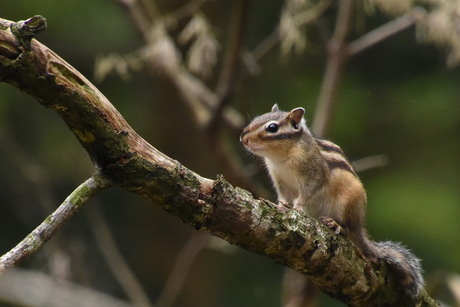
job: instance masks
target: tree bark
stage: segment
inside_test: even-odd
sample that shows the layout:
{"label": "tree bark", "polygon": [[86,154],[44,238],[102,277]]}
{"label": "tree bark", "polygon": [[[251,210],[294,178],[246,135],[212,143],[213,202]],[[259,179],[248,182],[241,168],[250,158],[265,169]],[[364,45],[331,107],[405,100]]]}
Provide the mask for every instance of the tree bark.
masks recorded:
{"label": "tree bark", "polygon": [[[294,210],[281,211],[272,203],[263,199],[254,199],[250,192],[231,186],[221,175],[215,180],[205,178],[186,168],[176,161],[166,156],[144,140],[134,131],[104,95],[81,74],[52,51],[31,37],[22,35],[17,23],[0,18],[0,80],[17,87],[32,96],[42,105],[55,111],[65,122],[88,153],[100,173],[117,186],[145,197],[168,212],[178,217],[198,230],[208,232],[245,249],[270,257],[280,264],[310,276],[322,291],[352,306],[409,306],[414,304],[401,295],[401,289],[383,262],[369,262],[345,237],[336,235],[321,223]],[[418,301],[423,306],[436,306],[435,302],[424,292]],[[10,29],[16,27],[15,34]]]}

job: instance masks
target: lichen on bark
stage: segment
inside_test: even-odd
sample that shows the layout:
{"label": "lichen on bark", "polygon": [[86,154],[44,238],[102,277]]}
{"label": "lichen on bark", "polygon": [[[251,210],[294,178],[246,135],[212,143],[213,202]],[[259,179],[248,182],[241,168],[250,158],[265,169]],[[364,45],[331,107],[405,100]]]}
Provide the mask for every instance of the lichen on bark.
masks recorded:
{"label": "lichen on bark", "polygon": [[[54,110],[65,122],[91,158],[100,174],[112,184],[147,198],[157,205],[199,230],[208,232],[249,250],[269,257],[281,264],[310,276],[323,291],[351,305],[376,305],[395,304],[399,298],[393,296],[398,286],[382,264],[369,262],[344,236],[337,236],[324,225],[294,210],[281,210],[268,201],[254,198],[249,192],[233,186],[220,177],[215,180],[204,178],[163,154],[140,137],[129,125],[103,94],[82,75],[53,52],[32,38],[28,47],[10,32],[8,27],[12,22],[0,19],[0,80],[12,84],[36,98],[39,103]],[[426,295],[423,300],[431,303]]]}

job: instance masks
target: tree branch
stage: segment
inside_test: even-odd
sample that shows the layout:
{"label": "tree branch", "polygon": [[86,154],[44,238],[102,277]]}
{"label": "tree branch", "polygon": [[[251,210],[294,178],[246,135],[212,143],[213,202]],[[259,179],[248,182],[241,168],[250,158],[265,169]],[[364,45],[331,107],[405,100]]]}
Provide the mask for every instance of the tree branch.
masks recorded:
{"label": "tree branch", "polygon": [[218,98],[218,102],[212,109],[211,116],[206,126],[208,133],[216,135],[215,132],[218,128],[220,122],[221,122],[224,109],[229,103],[234,89],[240,67],[241,52],[245,34],[247,14],[248,13],[249,5],[248,1],[244,0],[238,0],[233,2],[233,11],[231,20],[231,24],[228,35],[229,36],[227,44],[226,52],[224,56],[221,70],[215,92]]}
{"label": "tree branch", "polygon": [[[236,110],[227,105],[230,81],[232,83],[235,73],[232,68],[222,76],[221,94],[217,94],[212,91],[200,80],[190,73],[180,58],[176,57],[169,65],[164,65],[163,72],[167,77],[177,88],[184,99],[183,100],[192,112],[194,119],[203,132],[210,131],[207,127],[215,125],[211,124],[220,118],[234,133],[239,134],[246,121]],[[238,171],[243,167],[241,162],[234,158],[231,148],[220,139],[213,137],[207,142],[222,169],[231,181],[262,196],[269,195],[265,189],[251,180],[247,175]],[[115,0],[124,4],[126,10],[144,39],[147,50],[151,49],[162,41],[169,46],[166,55],[179,54],[173,40],[167,33],[166,25],[159,21],[156,25],[152,25],[145,30],[144,22],[140,23],[136,20],[137,16],[144,20],[144,15],[139,9],[137,2],[120,0]],[[151,52],[147,52],[145,59],[150,68],[158,67],[158,62],[164,63],[168,61],[159,61],[160,56]],[[236,27],[244,20],[246,1],[241,1],[236,10]],[[237,32],[235,49],[239,51],[241,35]],[[228,60],[233,62],[237,60],[232,53]],[[159,34],[152,36],[154,26]],[[170,18],[166,17],[166,23],[170,22]]]}
{"label": "tree branch", "polygon": [[415,23],[415,16],[420,10],[420,8],[416,8],[397,18],[367,33],[361,37],[349,43],[346,41],[351,25],[354,0],[344,0],[340,1],[335,30],[334,34],[328,44],[328,59],[325,73],[312,126],[314,133],[319,136],[325,136],[332,116],[339,85],[343,74],[342,70],[348,59],[392,36],[399,32],[404,30],[411,26]]}
{"label": "tree branch", "polygon": [[[205,84],[191,74],[181,61],[177,61],[173,64],[166,68],[163,72],[179,90],[188,106],[193,111],[196,121],[201,125],[205,125],[209,120],[211,116],[211,110],[218,105],[218,96],[210,90]],[[144,40],[147,46],[153,46],[158,41],[158,37],[152,35],[153,27],[161,27],[163,38],[171,42],[172,38],[166,33],[166,25],[161,22],[159,17],[156,24],[150,23],[136,1],[122,0],[114,0],[121,4],[135,24],[136,28]],[[238,130],[244,126],[245,122],[244,118],[232,108],[225,108],[223,118],[225,123],[233,129]],[[145,58],[151,65],[151,67],[156,67],[158,59],[150,57]],[[171,51],[174,53],[178,52],[176,46],[170,46],[175,48]],[[137,21],[138,17],[144,21],[140,23]],[[166,15],[166,23],[170,20]]]}
{"label": "tree branch", "polygon": [[347,50],[348,56],[353,56],[378,43],[406,29],[411,26],[415,23],[414,12],[418,12],[418,9],[414,9],[414,10],[407,13],[367,33],[354,41],[349,43]]}
{"label": "tree branch", "polygon": [[207,0],[191,0],[185,4],[174,11],[168,14],[166,17],[167,22],[175,24],[180,20],[186,17],[188,17],[198,12]]}
{"label": "tree branch", "polygon": [[16,265],[31,254],[32,254],[39,250],[56,232],[66,222],[72,218],[79,210],[85,204],[103,189],[109,185],[108,181],[98,174],[96,174],[87,180],[71,193],[65,201],[33,231],[22,241],[15,247],[7,253],[0,257],[0,273],[1,273],[8,268]]}
{"label": "tree branch", "polygon": [[[406,297],[402,296],[400,287],[383,262],[370,262],[344,237],[336,235],[324,225],[294,210],[280,211],[275,204],[262,199],[254,199],[249,192],[233,187],[221,177],[216,180],[207,179],[186,168],[176,161],[168,157],[149,144],[136,133],[103,95],[82,75],[53,52],[35,40],[31,41],[29,52],[8,29],[0,29],[0,80],[18,87],[37,99],[40,104],[54,110],[68,125],[102,174],[122,188],[148,198],[155,204],[199,230],[208,232],[243,248],[269,257],[281,264],[310,276],[322,291],[350,305],[370,306],[395,305],[409,305]],[[424,293],[419,300],[427,306],[436,304]],[[99,175],[89,182],[103,179]],[[94,193],[98,189],[88,189]],[[88,191],[87,197],[94,195]],[[85,201],[80,199],[79,206]]]}
{"label": "tree branch", "polygon": [[210,241],[211,237],[208,235],[201,233],[194,233],[185,244],[177,256],[169,276],[165,283],[164,288],[159,297],[155,305],[159,307],[167,307],[172,306],[184,284],[190,270],[195,262],[195,260],[200,252],[205,248],[206,244]]}
{"label": "tree branch", "polygon": [[151,26],[151,22],[142,9],[136,0],[114,0],[123,7],[126,12],[131,16],[130,20],[134,23],[135,29],[137,29],[138,33],[141,38],[144,38],[145,33],[149,33]]}
{"label": "tree branch", "polygon": [[339,85],[342,78],[342,70],[347,59],[346,44],[346,40],[350,30],[352,18],[353,10],[355,4],[355,0],[341,0],[338,5],[338,9],[335,28],[333,35],[327,46],[328,56],[326,68],[322,83],[315,113],[312,124],[312,130],[317,136],[322,137],[326,135],[337,95]]}
{"label": "tree branch", "polygon": [[153,306],[147,294],[124,258],[115,241],[112,235],[109,227],[101,211],[97,206],[93,206],[89,212],[89,220],[92,231],[98,247],[113,275],[130,299],[133,304],[138,307],[151,307]]}

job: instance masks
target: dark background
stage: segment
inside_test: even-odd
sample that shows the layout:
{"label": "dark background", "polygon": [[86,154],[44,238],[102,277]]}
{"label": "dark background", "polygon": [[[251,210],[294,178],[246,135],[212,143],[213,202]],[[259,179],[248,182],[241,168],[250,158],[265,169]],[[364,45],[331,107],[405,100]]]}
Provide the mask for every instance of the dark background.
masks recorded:
{"label": "dark background", "polygon": [[[368,193],[368,229],[374,239],[401,241],[422,259],[426,279],[434,285],[446,274],[460,271],[459,217],[460,213],[460,102],[459,69],[446,67],[446,52],[434,46],[417,42],[415,30],[411,28],[367,50],[348,63],[338,99],[338,105],[327,137],[340,145],[352,160],[378,154],[385,154],[389,162],[385,167],[368,170],[360,174]],[[90,159],[63,122],[51,111],[43,108],[31,98],[7,84],[0,84],[0,209],[0,252],[5,253],[41,222],[78,185],[94,172]],[[127,299],[101,254],[90,223],[92,207],[98,207],[105,218],[122,253],[153,302],[158,298],[174,264],[175,258],[195,231],[142,198],[113,187],[96,198],[49,242],[47,247],[20,266],[57,275],[52,259],[67,263],[61,277],[123,299]],[[48,28],[37,38],[93,81],[95,58],[109,54],[131,52],[143,45],[129,19],[120,7],[110,0],[8,1],[0,3],[0,16],[14,21],[40,14],[48,19]],[[113,75],[96,85],[104,93],[138,133],[157,148],[201,175],[213,178],[222,171],[209,152],[201,134],[176,89],[159,73],[153,75],[144,69],[133,74],[127,82]],[[269,259],[212,239],[198,255],[176,300],[175,306],[279,306],[283,268]],[[275,102],[287,110],[301,105],[306,109],[307,121],[311,122],[326,62],[324,49],[313,36],[306,53],[281,58],[277,47],[261,60],[261,73],[255,76],[242,73],[232,105],[249,118],[268,111]],[[251,49],[272,30],[278,21],[282,1],[257,1],[251,3],[246,44]],[[217,39],[223,46],[228,24],[227,4],[222,1],[211,1],[203,7],[213,25]],[[354,36],[362,34],[390,19],[377,13],[370,16],[363,15]],[[159,1],[160,8],[165,11],[180,6],[181,1]],[[342,306],[336,301],[325,297],[321,306]],[[255,158],[240,150],[246,164],[254,164]],[[265,173],[261,169],[259,177],[268,186]],[[57,249],[62,258],[53,256]],[[232,143],[239,146],[236,136]]]}

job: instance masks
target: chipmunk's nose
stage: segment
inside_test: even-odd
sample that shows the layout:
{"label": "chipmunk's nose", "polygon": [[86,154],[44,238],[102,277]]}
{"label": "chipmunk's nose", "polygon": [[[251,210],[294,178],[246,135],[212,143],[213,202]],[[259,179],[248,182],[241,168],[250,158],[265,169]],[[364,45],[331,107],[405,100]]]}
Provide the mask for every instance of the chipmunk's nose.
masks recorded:
{"label": "chipmunk's nose", "polygon": [[249,144],[248,143],[248,138],[245,138],[245,135],[247,135],[248,131],[244,130],[240,136],[240,142],[244,144],[245,145]]}

